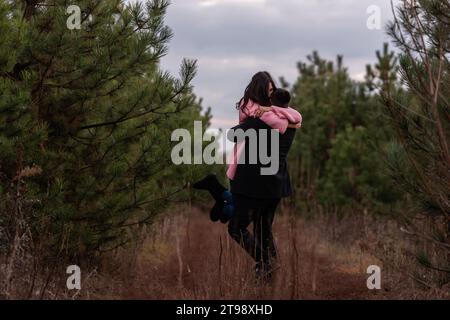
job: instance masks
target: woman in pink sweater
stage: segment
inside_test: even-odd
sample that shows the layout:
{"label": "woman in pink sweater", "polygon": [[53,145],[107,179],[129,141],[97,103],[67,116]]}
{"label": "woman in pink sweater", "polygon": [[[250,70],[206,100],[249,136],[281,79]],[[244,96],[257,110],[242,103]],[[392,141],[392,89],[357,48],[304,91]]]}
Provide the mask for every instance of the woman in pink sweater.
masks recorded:
{"label": "woman in pink sweater", "polygon": [[[267,72],[259,72],[253,77],[251,82],[246,89],[244,96],[237,105],[239,112],[239,124],[243,123],[248,117],[260,117],[260,119],[272,128],[278,130],[283,135],[288,127],[296,128],[300,128],[302,121],[302,117],[298,111],[290,107],[284,108],[272,105],[270,98],[275,89],[275,86],[271,77]],[[227,172],[227,177],[233,181],[238,162],[238,160],[244,147],[244,143],[242,142],[236,145],[228,161],[229,165]],[[264,81],[268,82],[267,94],[263,94],[259,97],[249,93],[261,91],[257,89],[263,82],[263,87],[265,86]],[[265,99],[267,95],[270,99]]]}
{"label": "woman in pink sweater", "polygon": [[[276,266],[274,266],[277,256],[272,234],[272,224],[274,215],[281,197],[266,191],[262,199],[247,195],[243,192],[235,193],[232,184],[231,193],[220,184],[215,175],[210,175],[193,185],[194,189],[208,190],[217,202],[211,211],[211,218],[214,222],[220,219],[224,224],[229,221],[228,230],[230,235],[256,262],[255,269],[257,278],[269,280]],[[261,121],[270,127],[278,130],[283,135],[288,128],[300,128],[302,120],[301,114],[291,108],[272,106],[271,99],[272,94],[276,88],[271,76],[266,72],[258,72],[252,79],[245,91],[244,96],[237,104],[239,111],[239,123],[242,124],[249,117],[259,117]],[[252,181],[256,180],[257,176],[247,175],[243,181],[244,176],[240,176],[240,182],[234,180],[239,157],[244,149],[244,141],[235,146],[227,173],[230,183],[239,184],[243,187],[253,189],[262,187],[258,185],[252,185]],[[253,219],[254,234],[250,233],[247,229]]]}

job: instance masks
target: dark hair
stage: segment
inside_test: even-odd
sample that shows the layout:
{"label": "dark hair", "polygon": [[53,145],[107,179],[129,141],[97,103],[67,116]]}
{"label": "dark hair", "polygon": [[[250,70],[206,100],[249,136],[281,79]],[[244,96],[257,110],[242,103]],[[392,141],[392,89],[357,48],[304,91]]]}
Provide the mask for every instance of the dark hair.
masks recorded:
{"label": "dark hair", "polygon": [[285,108],[287,108],[291,99],[291,95],[290,94],[287,90],[279,88],[279,89],[274,90],[271,99],[273,105]]}
{"label": "dark hair", "polygon": [[268,94],[268,89],[269,83],[272,83],[273,90],[277,90],[275,84],[270,74],[266,71],[262,71],[257,73],[253,76],[251,81],[245,90],[244,97],[235,105],[238,110],[243,100],[241,110],[244,110],[248,103],[250,99],[262,106],[270,106],[271,104],[270,98]]}

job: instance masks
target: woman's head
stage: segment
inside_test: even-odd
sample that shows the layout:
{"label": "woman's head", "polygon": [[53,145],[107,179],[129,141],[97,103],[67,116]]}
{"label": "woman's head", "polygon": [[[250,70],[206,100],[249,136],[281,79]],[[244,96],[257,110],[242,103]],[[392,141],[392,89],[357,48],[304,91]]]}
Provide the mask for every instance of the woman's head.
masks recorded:
{"label": "woman's head", "polygon": [[251,81],[245,90],[244,96],[237,105],[238,109],[240,105],[243,100],[242,108],[245,108],[249,100],[251,100],[257,103],[262,106],[271,106],[270,97],[276,88],[275,84],[270,74],[266,71],[262,71],[257,73],[253,76]]}

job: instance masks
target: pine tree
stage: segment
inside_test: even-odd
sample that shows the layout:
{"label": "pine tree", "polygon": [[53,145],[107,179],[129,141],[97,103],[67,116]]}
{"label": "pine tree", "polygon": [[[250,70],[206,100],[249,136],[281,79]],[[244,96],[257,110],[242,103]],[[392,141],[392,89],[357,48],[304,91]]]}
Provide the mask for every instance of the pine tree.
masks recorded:
{"label": "pine tree", "polygon": [[326,206],[326,211],[339,212],[359,211],[370,208],[378,212],[386,209],[386,205],[396,200],[388,177],[383,174],[383,163],[379,161],[378,152],[389,139],[388,126],[380,120],[380,106],[366,83],[352,80],[343,64],[343,57],[338,56],[335,63],[323,59],[315,52],[307,58],[309,63],[299,63],[299,77],[293,88],[293,105],[298,107],[305,120],[293,147],[290,160],[293,180],[299,193],[297,197],[304,212],[314,212],[321,206]]}
{"label": "pine tree", "polygon": [[[424,241],[426,250],[418,254],[418,261],[430,270],[438,271],[438,275],[434,279],[442,283],[450,279],[439,272],[450,274],[450,149],[449,145],[450,129],[450,19],[448,15],[450,11],[450,0],[407,0],[397,5],[394,21],[388,26],[388,32],[401,52],[399,56],[400,85],[396,85],[392,78],[379,71],[380,95],[383,101],[389,119],[395,131],[396,142],[392,146],[389,159],[393,177],[409,194],[416,206],[412,208],[410,215],[399,211],[406,225],[405,231]],[[431,226],[427,228],[416,219],[418,213],[426,218]],[[380,58],[380,64],[387,61]]]}
{"label": "pine tree", "polygon": [[44,245],[50,258],[65,256],[81,258],[125,244],[133,238],[132,228],[148,223],[172,200],[186,192],[187,183],[199,169],[182,170],[171,163],[171,132],[177,128],[191,128],[195,119],[209,125],[210,113],[201,116],[201,105],[192,92],[191,82],[196,72],[196,61],[183,60],[179,79],[159,69],[159,61],[167,52],[172,33],[163,21],[169,3],[165,0],[155,0],[130,4],[122,0],[101,1],[93,0],[82,0],[75,2],[81,9],[81,29],[68,30],[66,9],[74,2],[65,0],[0,1],[0,229],[1,242],[7,245],[4,253],[10,255],[15,233],[20,237],[27,233]]}

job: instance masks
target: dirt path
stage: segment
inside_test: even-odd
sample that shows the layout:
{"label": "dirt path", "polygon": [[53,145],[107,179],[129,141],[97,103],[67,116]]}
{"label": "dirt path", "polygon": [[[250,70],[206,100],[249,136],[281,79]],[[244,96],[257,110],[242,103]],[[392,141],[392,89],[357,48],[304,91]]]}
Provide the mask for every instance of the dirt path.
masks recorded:
{"label": "dirt path", "polygon": [[149,299],[379,299],[384,297],[381,291],[374,292],[367,289],[366,282],[368,275],[364,272],[372,260],[354,248],[340,248],[338,245],[324,241],[318,232],[309,229],[298,219],[290,219],[286,216],[277,216],[274,227],[274,232],[279,253],[281,265],[272,284],[264,286],[255,285],[253,273],[253,263],[229,237],[223,224],[210,222],[206,213],[195,211],[182,213],[177,217],[165,219],[158,227],[159,232],[153,235],[145,241],[142,252],[138,257],[135,268],[135,281],[122,294],[128,298]]}

